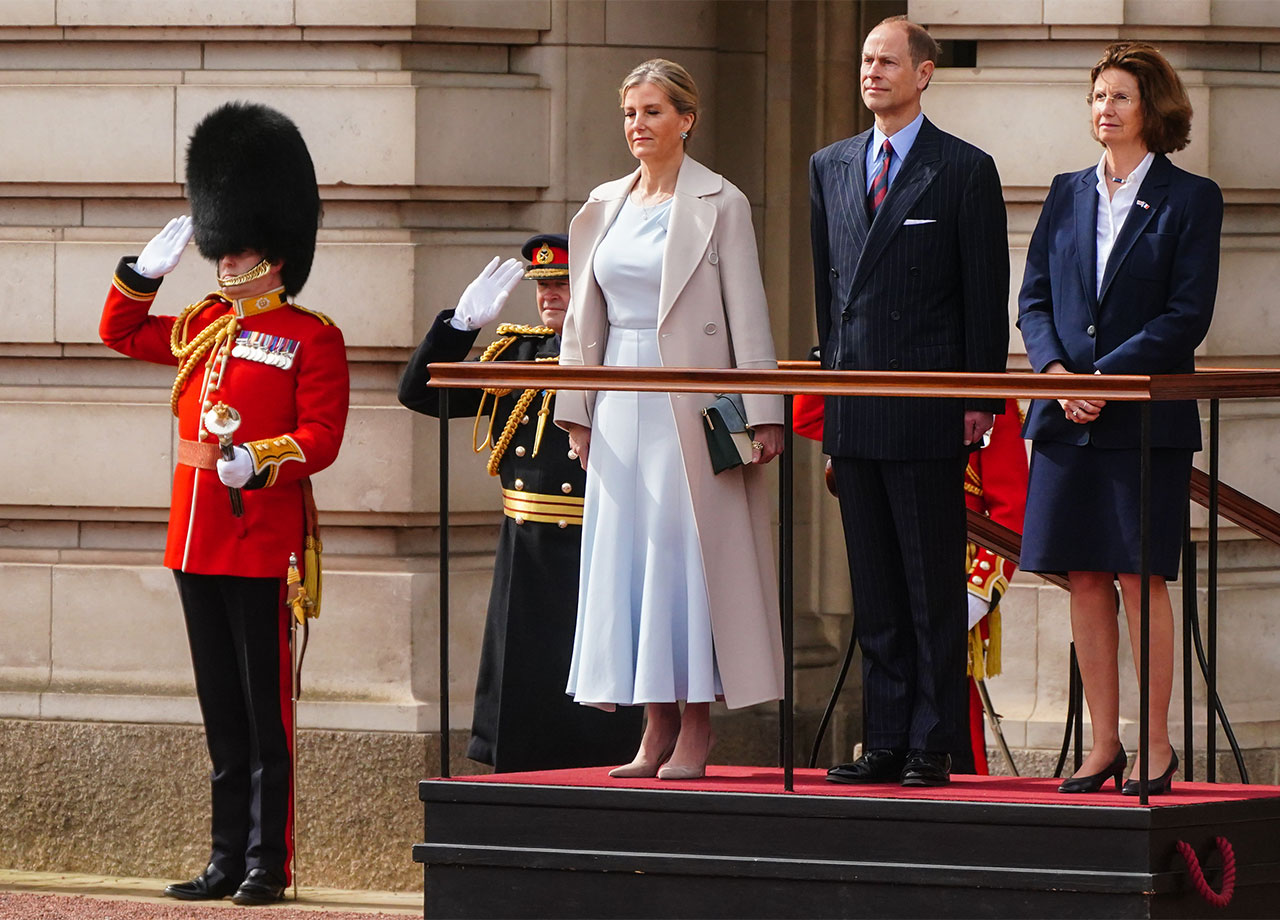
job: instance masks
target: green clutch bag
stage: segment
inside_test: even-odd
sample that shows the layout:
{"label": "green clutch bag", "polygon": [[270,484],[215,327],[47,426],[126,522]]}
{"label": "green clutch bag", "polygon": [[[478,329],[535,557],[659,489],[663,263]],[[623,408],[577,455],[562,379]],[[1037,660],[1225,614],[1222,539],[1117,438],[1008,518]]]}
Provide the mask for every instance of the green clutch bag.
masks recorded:
{"label": "green clutch bag", "polygon": [[752,433],[746,422],[745,408],[741,394],[727,394],[719,396],[703,410],[703,423],[712,467],[715,474],[740,466],[752,460]]}

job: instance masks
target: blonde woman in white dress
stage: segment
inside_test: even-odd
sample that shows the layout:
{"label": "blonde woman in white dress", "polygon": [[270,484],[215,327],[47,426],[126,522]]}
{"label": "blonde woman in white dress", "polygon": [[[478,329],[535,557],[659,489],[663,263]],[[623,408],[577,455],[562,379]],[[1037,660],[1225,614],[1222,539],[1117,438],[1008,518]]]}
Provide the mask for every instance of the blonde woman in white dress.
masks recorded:
{"label": "blonde woman in white dress", "polygon": [[[783,673],[770,503],[763,467],[783,449],[781,397],[743,394],[754,437],[752,464],[713,475],[700,415],[710,394],[561,391],[557,397],[556,422],[568,431],[571,445],[587,471],[582,567],[576,637],[567,690],[579,703],[611,709],[619,705],[646,705],[647,726],[635,759],[610,775],[687,779],[703,776],[711,743],[709,703],[721,698],[731,709],[780,699]],[[697,123],[698,95],[693,80],[680,65],[656,58],[633,69],[620,89],[625,138],[640,167],[630,175],[597,187],[570,226],[571,299],[564,330],[560,364],[773,369],[776,363],[749,204],[737,187],[686,155],[685,146]]]}

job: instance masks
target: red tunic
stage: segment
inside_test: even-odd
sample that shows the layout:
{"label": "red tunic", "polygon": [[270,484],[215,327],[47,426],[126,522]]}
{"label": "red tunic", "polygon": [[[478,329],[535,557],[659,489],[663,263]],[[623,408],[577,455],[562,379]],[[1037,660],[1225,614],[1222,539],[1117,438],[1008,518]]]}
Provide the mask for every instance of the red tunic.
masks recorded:
{"label": "red tunic", "polygon": [[[203,416],[209,405],[221,400],[239,412],[242,422],[232,439],[250,451],[256,473],[243,493],[244,516],[232,516],[228,491],[215,470],[180,463],[175,467],[164,565],[195,574],[284,578],[291,552],[303,559],[303,478],[329,466],[336,457],[343,436],[349,401],[348,370],[342,333],[327,318],[283,301],[280,291],[235,302],[216,294],[189,318],[185,338],[188,342],[220,317],[237,311],[240,349],[227,358],[219,374],[211,352],[194,367],[178,397],[178,431],[180,439],[216,444],[218,439],[205,430]],[[118,268],[101,317],[100,336],[105,344],[130,357],[177,367],[178,360],[171,351],[170,336],[177,317],[148,314],[161,279],[146,279],[129,268],[125,258]]]}

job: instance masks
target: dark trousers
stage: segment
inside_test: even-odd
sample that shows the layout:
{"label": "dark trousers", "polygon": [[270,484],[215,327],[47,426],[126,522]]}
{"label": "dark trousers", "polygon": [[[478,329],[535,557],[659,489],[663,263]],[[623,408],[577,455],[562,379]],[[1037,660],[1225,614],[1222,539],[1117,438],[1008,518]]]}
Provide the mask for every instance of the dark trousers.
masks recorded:
{"label": "dark trousers", "polygon": [[862,654],[867,747],[953,752],[968,744],[966,663],[967,602],[965,580],[966,527],[963,485],[965,457],[917,461],[871,460],[833,457],[851,577],[855,632]]}
{"label": "dark trousers", "polygon": [[284,586],[282,579],[201,575],[174,571],[186,621],[196,684],[211,762],[212,848],[210,862],[219,874],[240,879],[251,869],[261,867],[286,884],[290,881],[289,823],[291,819],[290,676],[287,612],[283,606]]}

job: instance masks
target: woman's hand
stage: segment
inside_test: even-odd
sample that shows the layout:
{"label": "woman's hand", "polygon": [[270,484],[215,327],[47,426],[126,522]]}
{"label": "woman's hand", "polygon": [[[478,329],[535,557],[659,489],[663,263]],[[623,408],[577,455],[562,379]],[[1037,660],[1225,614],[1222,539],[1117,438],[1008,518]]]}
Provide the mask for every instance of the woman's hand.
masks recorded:
{"label": "woman's hand", "polygon": [[[1106,400],[1095,398],[1086,399],[1074,398],[1063,398],[1058,400],[1063,409],[1065,418],[1069,421],[1079,424],[1086,424],[1097,419],[1106,404]],[[1044,372],[1051,374],[1067,374],[1072,373],[1063,366],[1061,362],[1055,361],[1047,367]]]}
{"label": "woman's hand", "polygon": [[753,463],[767,463],[782,453],[784,445],[783,426],[779,424],[766,424],[753,427]]}
{"label": "woman's hand", "polygon": [[591,436],[591,428],[569,422],[567,430],[571,451],[579,460],[583,471],[587,469],[589,447]]}

